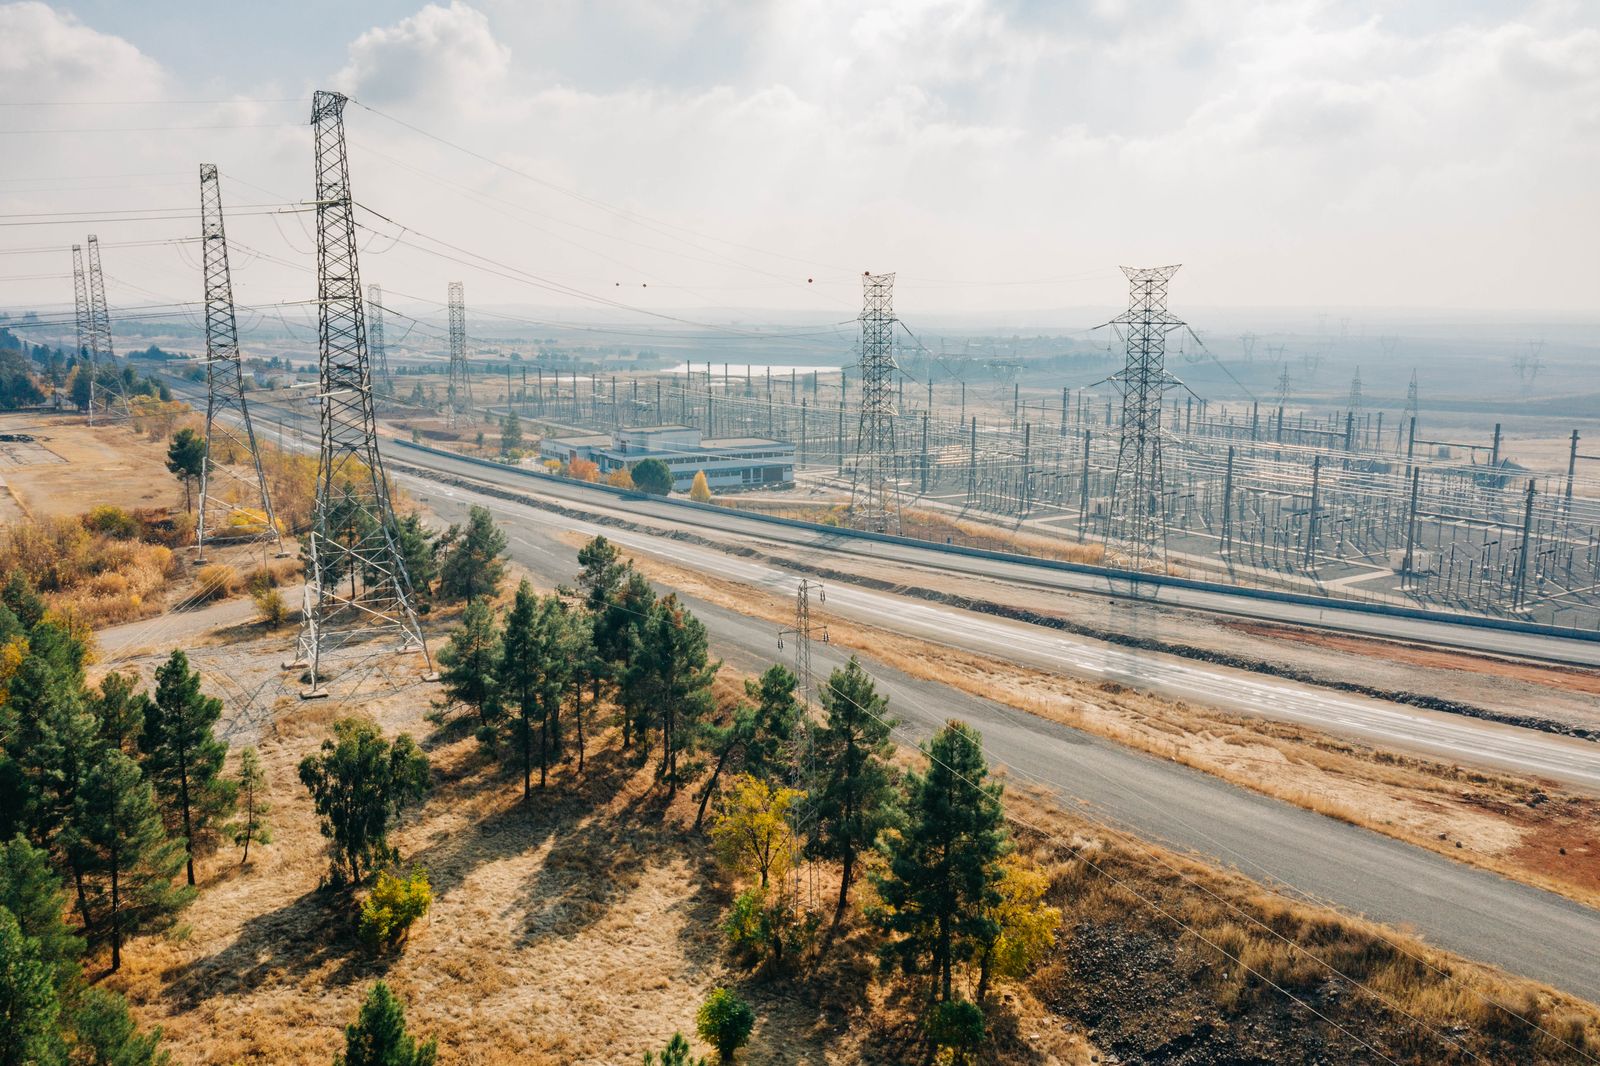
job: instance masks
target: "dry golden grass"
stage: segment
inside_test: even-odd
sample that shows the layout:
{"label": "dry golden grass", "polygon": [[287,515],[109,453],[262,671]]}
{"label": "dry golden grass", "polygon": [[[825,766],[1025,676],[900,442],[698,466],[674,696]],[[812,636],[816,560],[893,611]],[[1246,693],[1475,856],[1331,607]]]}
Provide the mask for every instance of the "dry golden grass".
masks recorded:
{"label": "dry golden grass", "polygon": [[30,577],[51,608],[86,626],[97,627],[136,620],[160,610],[160,594],[177,570],[173,553],[165,546],[90,533],[77,518],[48,516],[11,523],[0,537],[0,574],[18,571]]}

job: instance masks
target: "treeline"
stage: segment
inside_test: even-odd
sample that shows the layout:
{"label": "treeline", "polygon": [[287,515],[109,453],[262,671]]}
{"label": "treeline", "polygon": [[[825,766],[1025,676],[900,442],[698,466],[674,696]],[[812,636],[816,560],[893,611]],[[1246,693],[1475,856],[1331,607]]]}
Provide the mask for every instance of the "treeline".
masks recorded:
{"label": "treeline", "polygon": [[[994,980],[1020,977],[1052,946],[1060,914],[1043,904],[1048,878],[1015,852],[1005,820],[999,784],[990,780],[978,732],[953,720],[925,743],[923,771],[901,771],[895,762],[894,719],[863,665],[853,658],[820,686],[820,717],[808,715],[794,674],[779,664],[745,684],[745,699],[720,715],[712,689],[721,664],[709,656],[706,628],[673,594],[661,597],[607,539],[598,536],[580,549],[575,587],[541,596],[524,580],[502,619],[489,603],[490,587],[472,600],[439,655],[445,698],[435,717],[444,726],[460,720],[520,778],[525,803],[551,784],[551,770],[570,757],[581,775],[598,728],[613,728],[637,764],[650,767],[668,802],[688,789],[695,809],[693,830],[708,829],[711,851],[739,889],[722,925],[729,950],[748,965],[783,978],[800,977],[824,962],[843,926],[870,942],[884,967],[924,986],[923,1028],[931,1045],[959,1057],[985,1039],[987,999]],[[802,889],[806,864],[821,866],[836,889],[824,905]],[[469,535],[483,541],[493,527],[487,512],[475,509]]]}
{"label": "treeline", "polygon": [[[237,781],[224,775],[226,746],[213,735],[223,705],[200,690],[200,679],[179,650],[157,669],[153,691],[141,691],[131,677],[111,672],[94,688],[85,683],[86,634],[49,610],[22,574],[13,570],[0,588],[0,1002],[0,1063],[113,1063],[139,1066],[166,1061],[158,1049],[159,1033],[139,1034],[119,996],[87,985],[82,970],[90,959],[104,959],[110,971],[118,970],[129,938],[170,927],[195,896],[195,860],[229,836],[244,846],[264,836],[259,771],[252,752],[241,756]],[[241,790],[250,798],[244,824],[231,820]]]}

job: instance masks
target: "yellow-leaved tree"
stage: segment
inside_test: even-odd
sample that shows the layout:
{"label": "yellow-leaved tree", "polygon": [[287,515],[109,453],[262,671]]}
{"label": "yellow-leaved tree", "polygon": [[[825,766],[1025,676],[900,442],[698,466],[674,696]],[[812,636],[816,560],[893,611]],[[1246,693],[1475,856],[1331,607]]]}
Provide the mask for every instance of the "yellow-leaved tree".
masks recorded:
{"label": "yellow-leaved tree", "polygon": [[1019,979],[1037,964],[1054,945],[1056,932],[1062,919],[1059,909],[1044,904],[1043,899],[1049,887],[1049,878],[1038,865],[1014,853],[1000,860],[999,902],[989,909],[987,916],[995,923],[996,935],[984,944],[979,959],[979,978],[975,999],[980,1004],[984,1001],[991,978]]}
{"label": "yellow-leaved tree", "polygon": [[697,471],[693,479],[689,495],[692,501],[703,503],[709,503],[712,499],[712,494],[704,471]]}
{"label": "yellow-leaved tree", "polygon": [[712,843],[720,863],[734,875],[755,874],[763,891],[772,880],[781,880],[793,864],[795,839],[788,820],[792,806],[804,795],[800,790],[773,786],[749,774],[741,774],[733,780],[721,800],[718,816],[711,829]]}

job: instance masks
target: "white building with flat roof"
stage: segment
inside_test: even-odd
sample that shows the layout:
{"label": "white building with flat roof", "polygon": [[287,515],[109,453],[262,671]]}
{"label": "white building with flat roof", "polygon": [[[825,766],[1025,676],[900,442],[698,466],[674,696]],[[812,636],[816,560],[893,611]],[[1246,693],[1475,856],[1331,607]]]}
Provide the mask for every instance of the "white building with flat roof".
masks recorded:
{"label": "white building with flat roof", "polygon": [[559,438],[546,438],[540,442],[540,457],[568,463],[579,458],[596,462],[602,476],[616,470],[630,467],[645,459],[657,459],[666,464],[673,476],[673,491],[687,492],[697,472],[704,472],[710,489],[725,492],[767,487],[787,487],[794,483],[794,445],[788,442],[752,437],[726,438],[703,438],[699,429],[678,425],[621,428],[610,435],[587,435]]}

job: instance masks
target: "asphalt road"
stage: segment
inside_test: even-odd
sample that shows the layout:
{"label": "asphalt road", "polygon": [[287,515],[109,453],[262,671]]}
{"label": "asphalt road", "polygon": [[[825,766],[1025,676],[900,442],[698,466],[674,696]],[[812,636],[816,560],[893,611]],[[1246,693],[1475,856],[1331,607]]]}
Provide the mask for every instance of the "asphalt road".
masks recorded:
{"label": "asphalt road", "polygon": [[[1007,768],[1013,781],[1034,781],[1055,790],[1065,805],[1103,823],[1207,857],[1295,895],[1413,931],[1429,942],[1600,1002],[1600,954],[1588,948],[1600,940],[1600,913],[1557,896],[1242,789],[1177,764],[1156,759],[1011,708],[917,679],[868,659],[868,666],[902,724],[900,738],[915,744],[952,716],[962,718],[982,731],[989,760]],[[461,520],[472,502],[489,506],[508,533],[512,556],[546,582],[571,582],[577,570],[575,549],[552,538],[555,529],[588,530],[568,519],[554,523],[536,508],[411,478],[414,489],[446,520]],[[756,672],[780,657],[770,625],[689,597],[686,602],[707,625],[715,652],[736,668]],[[819,672],[843,663],[842,650],[814,644],[813,659]],[[830,589],[828,609],[835,610],[846,589]],[[656,539],[651,549],[690,547]],[[626,531],[606,530],[606,536],[628,543]],[[732,561],[718,554],[718,565],[725,574]]]}
{"label": "asphalt road", "polygon": [[[1600,792],[1600,743],[1378,700],[1166,654],[1131,650],[1054,630],[835,582],[828,586],[827,612],[894,632],[1052,672],[1116,681],[1144,690],[1273,719],[1301,723],[1370,742],[1387,750],[1400,749],[1444,759],[1535,774],[1581,789]],[[793,596],[797,577],[783,569],[709,548],[646,533],[598,525],[488,496],[481,499],[501,520],[510,519],[547,535],[564,530],[603,535],[626,548],[644,551],[689,569],[752,586],[783,602]],[[464,491],[402,474],[412,491],[433,504]]]}

